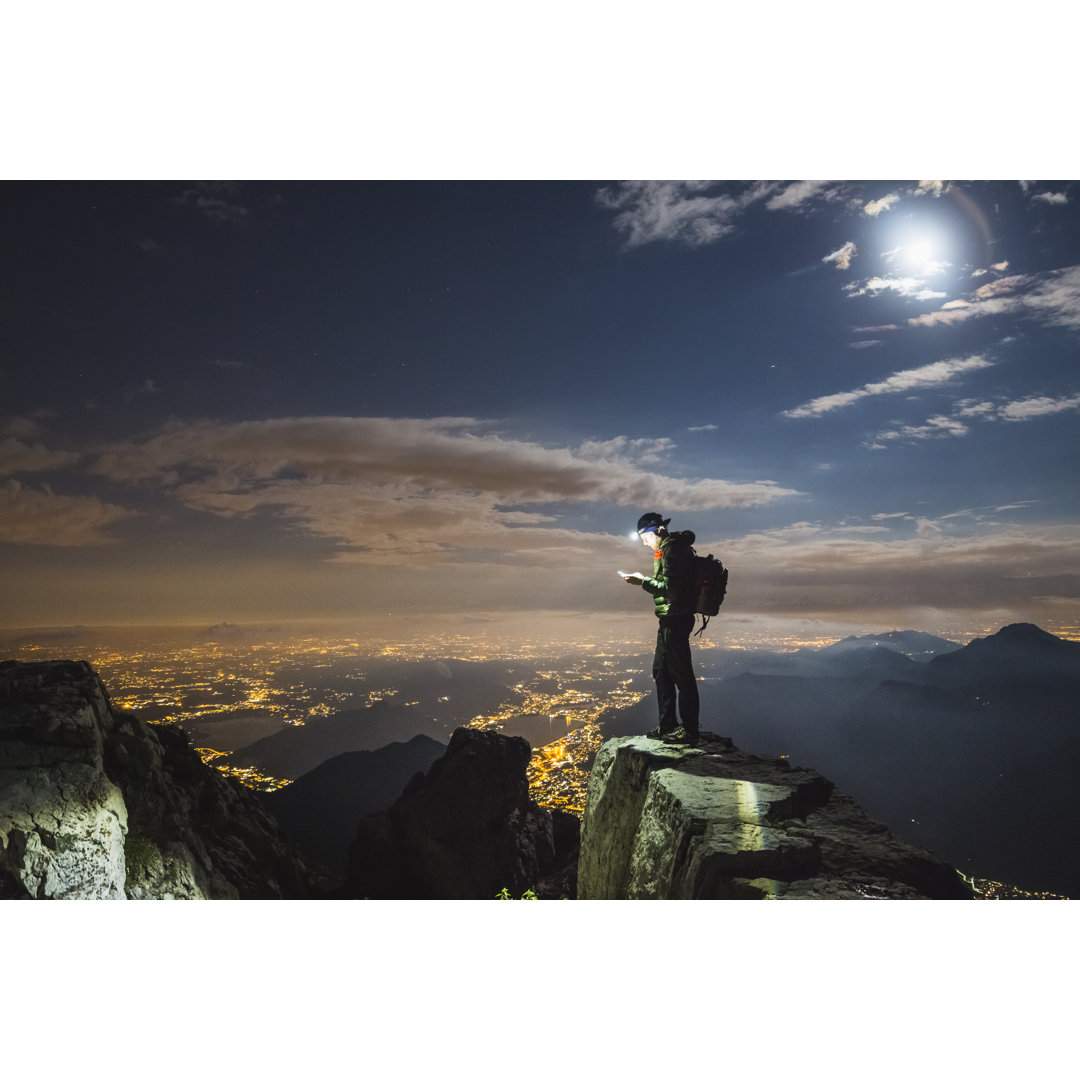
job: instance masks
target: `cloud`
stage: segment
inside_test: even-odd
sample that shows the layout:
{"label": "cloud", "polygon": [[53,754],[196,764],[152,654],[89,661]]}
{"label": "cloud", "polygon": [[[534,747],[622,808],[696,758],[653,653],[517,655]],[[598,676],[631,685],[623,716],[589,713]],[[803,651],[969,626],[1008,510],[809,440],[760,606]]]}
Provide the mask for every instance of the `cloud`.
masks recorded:
{"label": "cloud", "polygon": [[211,220],[222,223],[235,224],[247,223],[249,210],[231,198],[238,190],[239,184],[229,181],[200,181],[172,200],[176,204],[195,209]]}
{"label": "cloud", "polygon": [[40,444],[32,445],[13,437],[0,440],[0,477],[30,472],[37,472],[57,469],[76,463],[80,457],[78,453],[63,451],[50,451]]}
{"label": "cloud", "polygon": [[785,184],[775,181],[757,181],[741,184],[701,181],[626,181],[598,190],[596,197],[597,204],[606,210],[615,211],[614,227],[626,236],[626,247],[632,248],[659,241],[675,242],[695,247],[713,243],[733,233],[738,219],[748,207],[764,200],[767,210],[802,211],[817,203],[836,201],[845,185],[835,181],[798,181]]}
{"label": "cloud", "polygon": [[1001,314],[1017,314],[1038,319],[1051,325],[1080,329],[1080,266],[1072,266],[1038,275],[1015,275],[988,283],[978,288],[972,295],[972,301],[967,307],[956,309],[951,304],[939,311],[926,313],[907,319],[910,326],[954,325],[969,319]]}
{"label": "cloud", "polygon": [[880,345],[883,343],[880,339],[870,339],[868,340],[862,340],[849,343],[848,347],[855,350],[863,349]]}
{"label": "cloud", "polygon": [[631,460],[640,465],[656,465],[676,446],[670,438],[644,438],[634,439],[624,436],[618,436],[604,441],[586,441],[577,446],[577,452],[584,460],[610,462],[624,460]]}
{"label": "cloud", "polygon": [[[1080,526],[1027,524],[1021,527],[947,515],[935,518],[906,514],[894,515],[895,527],[874,533],[858,534],[849,527],[800,522],[790,528],[751,534],[726,542],[721,549],[725,563],[739,569],[739,603],[745,611],[803,613],[908,611],[917,608],[975,611],[1013,607],[1030,618],[1047,597],[1076,598],[1080,593]],[[888,524],[890,515],[875,515],[875,519]]]}
{"label": "cloud", "polygon": [[1031,291],[1020,298],[1027,312],[1053,325],[1080,329],[1080,266],[1073,266],[1048,273],[1042,277]]}
{"label": "cloud", "polygon": [[716,189],[715,181],[628,181],[597,191],[596,202],[605,209],[617,211],[614,221],[616,229],[625,234],[627,247],[632,248],[656,241],[678,242],[694,247],[712,243],[734,231],[734,221],[745,207],[771,189],[757,184],[737,196]]}
{"label": "cloud", "polygon": [[867,215],[875,217],[884,211],[888,210],[900,200],[900,195],[896,193],[891,193],[878,200],[874,200],[866,203],[863,208],[863,212]]}
{"label": "cloud", "polygon": [[940,180],[919,180],[917,188],[911,193],[917,197],[931,195],[936,198],[939,197],[948,190],[948,182]]}
{"label": "cloud", "polygon": [[851,299],[868,294],[875,296],[880,292],[888,290],[919,300],[933,299],[944,297],[946,293],[925,288],[925,282],[919,278],[909,277],[886,277],[874,276],[861,285],[857,281],[843,287]]}
{"label": "cloud", "polygon": [[955,358],[936,362],[917,368],[896,372],[884,380],[867,384],[855,390],[823,396],[792,409],[781,414],[791,418],[815,417],[851,405],[860,400],[879,395],[913,391],[939,385],[953,380],[957,375],[991,366],[991,362],[978,354],[965,358]]}
{"label": "cloud", "polygon": [[953,417],[940,415],[931,418],[921,425],[905,425],[897,429],[882,431],[867,441],[866,446],[871,449],[884,449],[887,443],[895,441],[915,441],[966,436],[970,429],[959,420]]}
{"label": "cloud", "polygon": [[[909,318],[908,323],[913,326],[953,325],[966,321],[971,318],[994,313],[990,309],[990,304],[983,307],[977,308],[970,306],[966,308],[943,310],[923,314],[915,317]],[[1008,305],[1000,301],[996,306],[996,311],[1003,311],[1008,310]]]}
{"label": "cloud", "polygon": [[1032,197],[1032,202],[1039,201],[1043,202],[1049,205],[1066,205],[1069,201],[1067,195],[1063,192],[1054,193],[1050,192],[1042,192]]}
{"label": "cloud", "polygon": [[956,404],[955,415],[967,418],[984,418],[993,415],[996,407],[991,403],[987,402],[977,402],[971,399],[967,399]]}
{"label": "cloud", "polygon": [[984,300],[1003,295],[1011,295],[1024,285],[1030,282],[1030,278],[1024,275],[1015,275],[994,280],[984,285],[975,290],[974,297],[976,301]]}
{"label": "cloud", "polygon": [[1080,409],[1080,394],[1069,397],[1052,398],[1044,396],[1036,396],[1010,402],[998,408],[996,416],[1000,419],[1013,422],[1030,420],[1039,417],[1056,414],[1061,412]]}
{"label": "cloud", "polygon": [[654,505],[672,511],[762,506],[796,493],[769,480],[741,483],[715,478],[686,478],[669,475],[657,468],[675,447],[671,440],[619,437],[556,449],[491,433],[491,425],[471,418],[418,419],[316,417],[234,423],[173,424],[150,438],[117,444],[102,454],[94,470],[119,482],[157,484],[188,507],[231,518],[269,511],[312,535],[332,538],[359,557],[377,559],[416,555],[439,556],[476,546],[509,551],[558,551],[572,536],[553,528],[560,504],[594,503],[635,508]]}
{"label": "cloud", "polygon": [[837,199],[846,185],[835,181],[817,181],[805,180],[790,183],[780,192],[770,197],[765,204],[767,210],[794,210],[814,201],[822,201],[829,202]]}
{"label": "cloud", "polygon": [[878,433],[865,443],[869,449],[882,449],[897,443],[968,435],[970,429],[964,421],[1005,422],[1022,422],[1073,410],[1080,410],[1080,394],[1071,396],[1052,398],[1044,396],[1034,396],[1022,399],[994,402],[965,399],[956,403],[951,416],[942,415],[931,418],[920,425],[905,425]]}
{"label": "cloud", "polygon": [[706,424],[708,425],[691,426],[686,429],[691,432],[712,431],[718,430],[719,426],[715,424]]}
{"label": "cloud", "polygon": [[27,488],[14,479],[0,483],[0,542],[6,543],[60,547],[78,547],[99,546],[113,541],[103,530],[117,522],[138,516],[137,512],[106,503],[96,497],[56,495],[48,487],[41,490]]}
{"label": "cloud", "polygon": [[857,252],[856,244],[852,241],[847,241],[837,250],[822,258],[822,262],[833,262],[837,269],[849,269],[851,261]]}

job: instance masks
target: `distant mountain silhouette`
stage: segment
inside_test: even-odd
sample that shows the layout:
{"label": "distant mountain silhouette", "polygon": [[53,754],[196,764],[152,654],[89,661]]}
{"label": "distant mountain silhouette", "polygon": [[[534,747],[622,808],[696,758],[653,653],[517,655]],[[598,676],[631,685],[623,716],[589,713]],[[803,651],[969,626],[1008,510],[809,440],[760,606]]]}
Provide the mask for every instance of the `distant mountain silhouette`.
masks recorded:
{"label": "distant mountain silhouette", "polygon": [[905,630],[858,636],[850,636],[819,650],[823,654],[830,654],[876,646],[900,653],[914,660],[924,661],[938,655],[954,651],[962,647],[959,644],[937,636],[919,631]]}
{"label": "distant mountain silhouette", "polygon": [[382,701],[364,709],[344,711],[327,717],[310,718],[303,726],[289,727],[234,752],[230,761],[238,766],[254,765],[269,775],[293,780],[338,754],[364,750],[375,750],[392,743],[410,739],[419,733],[438,739],[449,739],[450,731],[431,716],[415,708],[398,706]]}
{"label": "distant mountain silhouette", "polygon": [[354,838],[361,818],[389,807],[402,793],[408,782],[419,772],[425,772],[446,751],[446,744],[418,734],[406,743],[393,743],[377,750],[355,751],[332,757],[284,788],[260,796],[264,803],[307,858],[318,861],[341,877],[346,872],[348,846]]}
{"label": "distant mountain silhouette", "polygon": [[994,635],[974,640],[956,652],[933,658],[927,668],[930,679],[937,683],[962,683],[968,686],[1009,682],[1028,684],[1046,679],[1080,679],[1080,642],[1062,640],[1032,624],[1018,623],[1004,627]]}
{"label": "distant mountain silhouette", "polygon": [[922,678],[924,664],[897,649],[853,638],[822,649],[802,649],[789,653],[775,653],[759,652],[742,660],[733,671],[726,663],[716,664],[718,675],[727,676],[738,673],[803,677],[857,677],[866,673],[873,680],[892,676],[909,679]]}

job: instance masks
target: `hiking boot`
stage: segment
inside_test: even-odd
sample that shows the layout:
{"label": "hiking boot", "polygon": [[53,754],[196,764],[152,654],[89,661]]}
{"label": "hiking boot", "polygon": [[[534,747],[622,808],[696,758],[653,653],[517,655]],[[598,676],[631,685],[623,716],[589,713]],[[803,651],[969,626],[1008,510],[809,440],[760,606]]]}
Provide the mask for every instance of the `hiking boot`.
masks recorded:
{"label": "hiking boot", "polygon": [[652,739],[661,740],[674,732],[677,728],[663,728],[659,726],[647,732],[646,737]]}
{"label": "hiking boot", "polygon": [[685,728],[680,726],[662,737],[662,741],[666,744],[696,747],[700,736],[696,733],[689,733]]}

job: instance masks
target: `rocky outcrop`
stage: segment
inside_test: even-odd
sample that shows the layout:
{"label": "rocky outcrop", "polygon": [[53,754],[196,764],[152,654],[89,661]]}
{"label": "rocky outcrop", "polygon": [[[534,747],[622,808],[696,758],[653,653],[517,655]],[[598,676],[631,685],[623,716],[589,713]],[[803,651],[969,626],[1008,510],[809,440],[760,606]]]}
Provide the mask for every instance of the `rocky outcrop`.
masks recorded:
{"label": "rocky outcrop", "polygon": [[346,890],[349,897],[377,899],[492,899],[505,887],[515,897],[530,888],[545,896],[563,886],[573,895],[572,866],[577,837],[576,822],[568,815],[558,814],[558,820],[531,800],[525,773],[532,750],[524,739],[461,727],[454,732],[445,754],[424,774],[417,774],[390,809],[363,818],[350,850]]}
{"label": "rocky outcrop", "polygon": [[318,884],[300,856],[251,791],[204,764],[180,729],[149,726],[133,714],[114,709],[98,676],[87,662],[0,663],[0,898],[61,899],[305,898],[315,894]]}
{"label": "rocky outcrop", "polygon": [[897,839],[883,826],[868,819],[853,801],[817,772],[741,752],[727,739],[705,733],[698,748],[670,747],[642,736],[610,739],[601,747],[591,773],[581,836],[578,882],[578,899],[971,899],[971,891],[957,872],[931,854]]}

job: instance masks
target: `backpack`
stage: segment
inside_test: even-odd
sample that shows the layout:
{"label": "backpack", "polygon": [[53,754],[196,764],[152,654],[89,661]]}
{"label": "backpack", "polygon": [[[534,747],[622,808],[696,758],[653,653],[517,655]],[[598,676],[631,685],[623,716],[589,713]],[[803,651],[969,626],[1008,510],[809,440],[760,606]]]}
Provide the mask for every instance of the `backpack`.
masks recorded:
{"label": "backpack", "polygon": [[694,613],[704,615],[703,626],[697,631],[698,635],[707,627],[710,617],[716,615],[725,598],[728,580],[728,571],[720,560],[711,555],[699,556],[691,549],[695,574],[694,595]]}

